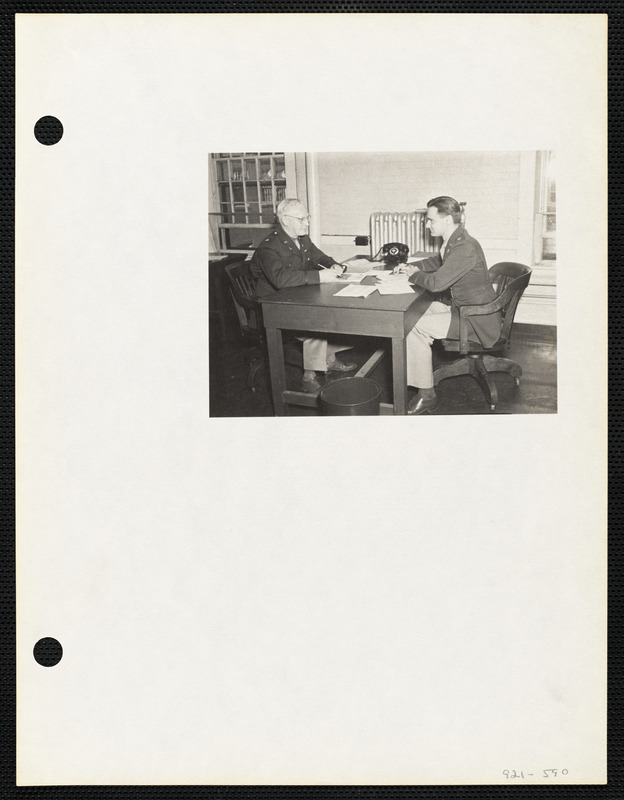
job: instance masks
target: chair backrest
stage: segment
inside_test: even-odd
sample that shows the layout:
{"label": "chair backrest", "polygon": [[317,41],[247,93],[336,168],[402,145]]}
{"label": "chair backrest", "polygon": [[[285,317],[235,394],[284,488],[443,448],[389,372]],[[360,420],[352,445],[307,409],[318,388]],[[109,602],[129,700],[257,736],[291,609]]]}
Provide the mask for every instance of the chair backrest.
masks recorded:
{"label": "chair backrest", "polygon": [[250,269],[250,261],[239,261],[225,267],[240,326],[243,333],[257,335],[261,334],[262,327],[261,316],[261,306],[255,294],[256,280]]}
{"label": "chair backrest", "polygon": [[501,262],[492,266],[489,270],[490,278],[499,298],[506,294],[505,302],[501,309],[502,324],[500,340],[509,341],[513,322],[519,301],[530,280],[532,269],[527,266],[513,262]]}
{"label": "chair backrest", "polygon": [[249,262],[245,261],[241,261],[225,267],[230,283],[230,288],[238,300],[256,301],[255,290],[255,279],[251,272]]}

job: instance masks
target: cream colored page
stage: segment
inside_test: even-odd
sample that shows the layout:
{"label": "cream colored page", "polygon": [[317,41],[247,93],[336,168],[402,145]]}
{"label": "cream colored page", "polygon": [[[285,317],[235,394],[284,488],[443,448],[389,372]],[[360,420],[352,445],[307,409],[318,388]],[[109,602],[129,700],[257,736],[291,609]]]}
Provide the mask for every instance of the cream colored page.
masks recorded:
{"label": "cream colored page", "polygon": [[[18,783],[23,784],[420,784],[599,783],[605,781],[605,145],[606,17],[595,15],[17,15],[17,83]],[[207,168],[210,151],[556,150],[558,163],[558,413],[553,415],[341,418],[210,419],[208,405]],[[34,662],[32,647],[44,635],[58,638],[65,652],[59,665],[47,669]],[[59,117],[65,129],[60,143],[43,147],[33,136],[34,123],[45,114]]]}

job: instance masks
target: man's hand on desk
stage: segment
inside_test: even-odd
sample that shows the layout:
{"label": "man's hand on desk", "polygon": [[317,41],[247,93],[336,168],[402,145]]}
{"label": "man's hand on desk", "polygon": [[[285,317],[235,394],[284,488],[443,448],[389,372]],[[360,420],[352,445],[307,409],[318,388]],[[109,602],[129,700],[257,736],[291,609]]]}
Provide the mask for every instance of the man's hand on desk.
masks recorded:
{"label": "man's hand on desk", "polygon": [[336,281],[339,276],[343,274],[343,267],[340,265],[333,265],[333,266],[319,271],[319,280],[321,283],[330,282]]}

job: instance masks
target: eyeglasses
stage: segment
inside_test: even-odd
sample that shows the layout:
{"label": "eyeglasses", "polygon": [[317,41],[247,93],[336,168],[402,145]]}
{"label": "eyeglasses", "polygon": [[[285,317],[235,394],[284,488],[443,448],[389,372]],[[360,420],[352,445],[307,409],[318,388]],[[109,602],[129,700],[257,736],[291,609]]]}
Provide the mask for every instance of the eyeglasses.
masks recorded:
{"label": "eyeglasses", "polygon": [[298,217],[291,215],[284,215],[289,217],[300,221],[301,222],[309,222],[311,218],[310,215],[309,215],[302,217]]}

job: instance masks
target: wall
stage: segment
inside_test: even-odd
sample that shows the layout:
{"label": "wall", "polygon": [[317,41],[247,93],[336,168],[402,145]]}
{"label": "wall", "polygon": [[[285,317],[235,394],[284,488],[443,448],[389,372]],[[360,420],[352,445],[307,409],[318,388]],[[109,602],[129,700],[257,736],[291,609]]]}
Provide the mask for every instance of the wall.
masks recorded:
{"label": "wall", "polygon": [[[428,199],[444,193],[466,202],[467,228],[485,246],[486,239],[496,249],[516,251],[518,235],[518,214],[520,175],[520,152],[510,152],[472,152],[364,153],[321,153],[316,155],[320,206],[321,231],[324,237],[339,234],[369,234],[369,215],[375,211],[405,211],[425,207]],[[353,243],[345,238],[341,247],[352,248]]]}
{"label": "wall", "polygon": [[[424,207],[430,198],[444,194],[466,202],[466,229],[481,242],[489,266],[500,261],[517,261],[530,264],[533,224],[535,179],[535,154],[517,151],[462,152],[318,153],[314,155],[317,202],[310,210],[316,218],[316,240],[324,251],[341,260],[358,253],[370,254],[370,247],[355,247],[353,239],[355,235],[369,235],[369,216],[376,211],[407,211]],[[556,324],[554,287],[539,291],[539,298],[523,301],[517,315],[518,321]]]}

